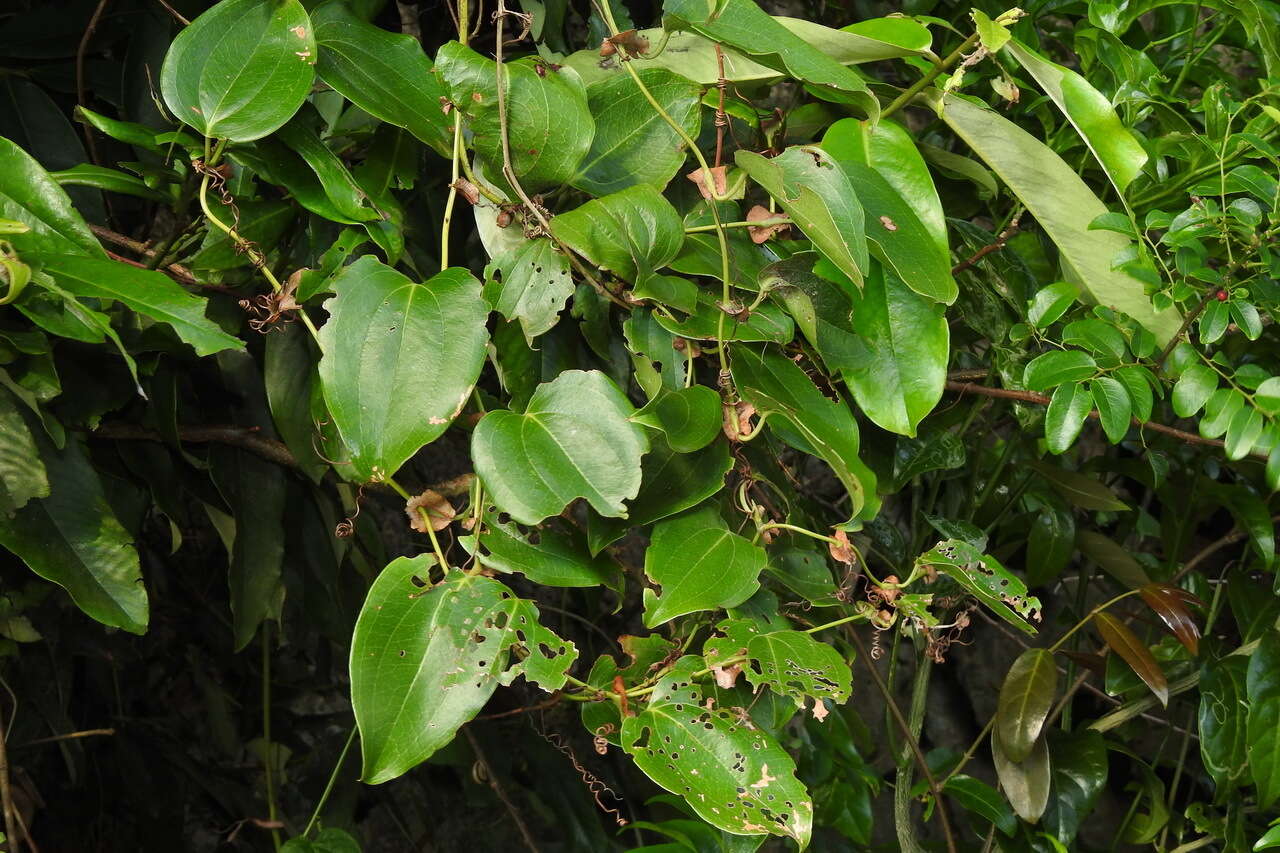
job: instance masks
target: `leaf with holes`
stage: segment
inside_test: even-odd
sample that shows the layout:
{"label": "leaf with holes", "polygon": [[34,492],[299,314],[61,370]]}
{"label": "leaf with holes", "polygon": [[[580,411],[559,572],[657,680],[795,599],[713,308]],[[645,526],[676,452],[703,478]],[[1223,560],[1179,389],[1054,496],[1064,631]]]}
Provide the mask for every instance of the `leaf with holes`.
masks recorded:
{"label": "leaf with holes", "polygon": [[1149,650],[1125,623],[1115,616],[1105,611],[1093,615],[1093,622],[1100,635],[1107,645],[1125,661],[1150,689],[1163,706],[1168,706],[1169,690],[1167,679],[1159,664]]}
{"label": "leaf with holes", "polygon": [[685,656],[658,683],[642,711],[623,720],[621,742],[641,770],[658,785],[683,797],[698,815],[712,825],[736,835],[780,834],[795,839],[802,849],[808,845],[812,827],[813,803],[803,785],[795,777],[795,764],[789,755],[774,739],[727,708],[706,707],[703,691],[692,675],[703,663],[699,656]]}
{"label": "leaf with holes", "polygon": [[629,421],[635,410],[615,384],[601,372],[571,370],[537,387],[524,412],[494,411],[483,417],[472,435],[472,455],[476,471],[498,507],[523,524],[535,524],[562,511],[574,498],[586,498],[596,511],[606,516],[627,517],[624,500],[635,497],[640,485],[640,458],[649,448],[643,428]]}
{"label": "leaf with holes", "polygon": [[316,45],[309,16],[300,0],[221,0],[179,33],[168,50],[160,74],[160,88],[166,105],[177,118],[207,136],[245,142],[260,139],[282,126],[301,107],[315,79]]}
{"label": "leaf with holes", "polygon": [[554,326],[562,309],[574,290],[568,259],[548,239],[540,238],[521,243],[517,248],[504,252],[493,260],[484,289],[484,295],[490,306],[509,320],[518,320],[531,346],[534,339]]}
{"label": "leaf with holes", "polygon": [[1011,573],[993,557],[986,555],[972,545],[961,540],[952,539],[940,542],[932,549],[919,557],[916,562],[951,577],[988,607],[993,612],[1026,633],[1034,635],[1037,631],[1027,620],[1039,621],[1041,608],[1040,599],[1029,595],[1023,581]]}
{"label": "leaf with holes", "polygon": [[331,282],[336,296],[325,304],[331,317],[319,333],[323,353],[319,368],[323,396],[343,441],[350,452],[354,474],[364,479],[393,475],[417,450],[439,437],[462,411],[485,360],[487,310],[477,280],[461,268],[448,268],[422,284],[414,281],[368,254],[346,268]]}
{"label": "leaf with holes", "polygon": [[620,592],[623,586],[619,566],[607,557],[589,555],[585,544],[579,537],[544,528],[524,535],[513,522],[505,522],[487,513],[482,535],[462,537],[461,542],[484,567],[505,573],[518,572],[536,584],[557,587],[589,587],[601,585]]}
{"label": "leaf with holes", "polygon": [[812,714],[819,720],[825,718],[829,710],[822,704],[829,698],[835,706],[843,704],[851,696],[851,673],[849,665],[835,648],[813,638],[810,634],[800,631],[786,630],[753,635],[748,642],[746,654],[748,661],[745,671],[748,682],[758,691],[763,686],[778,694],[790,697],[798,708],[804,708],[806,698],[813,699]]}
{"label": "leaf with holes", "polygon": [[509,685],[518,674],[550,692],[565,684],[567,670],[577,656],[576,648],[540,625],[537,608],[494,579],[451,571],[438,585],[426,586],[431,557],[423,556],[393,560],[377,577],[360,612],[352,642],[350,662],[352,703],[361,737],[364,783],[377,784],[402,775],[451,741],[459,727],[474,717],[499,684]]}
{"label": "leaf with holes", "polygon": [[735,606],[747,600],[759,587],[759,576],[767,561],[764,550],[729,530],[715,506],[707,505],[655,525],[649,548],[645,554],[645,575],[662,588],[660,594],[646,588],[644,595],[644,622],[651,629],[678,616],[694,612]]}
{"label": "leaf with holes", "polygon": [[1006,675],[1000,690],[995,723],[995,736],[1000,739],[1006,755],[1014,762],[1026,760],[1039,735],[1056,696],[1057,684],[1057,672],[1052,653],[1044,649],[1028,649],[1017,658]]}

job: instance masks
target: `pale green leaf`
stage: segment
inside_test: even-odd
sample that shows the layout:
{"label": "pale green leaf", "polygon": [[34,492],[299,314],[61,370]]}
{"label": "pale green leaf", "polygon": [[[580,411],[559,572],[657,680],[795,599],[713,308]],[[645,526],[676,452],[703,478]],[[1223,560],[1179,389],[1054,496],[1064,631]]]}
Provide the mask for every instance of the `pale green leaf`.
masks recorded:
{"label": "pale green leaf", "polygon": [[764,550],[729,530],[715,506],[704,506],[656,525],[645,558],[645,575],[661,588],[660,594],[646,588],[644,598],[646,627],[653,628],[679,616],[694,612],[735,606],[747,600],[759,587],[758,578],[767,561]]}

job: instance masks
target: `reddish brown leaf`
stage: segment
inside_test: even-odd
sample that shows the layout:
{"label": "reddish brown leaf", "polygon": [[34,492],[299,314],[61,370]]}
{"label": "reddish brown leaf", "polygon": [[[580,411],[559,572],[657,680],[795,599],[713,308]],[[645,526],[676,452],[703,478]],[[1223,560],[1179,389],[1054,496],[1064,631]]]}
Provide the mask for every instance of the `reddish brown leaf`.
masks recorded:
{"label": "reddish brown leaf", "polygon": [[836,529],[833,536],[836,542],[828,542],[828,550],[833,559],[847,565],[852,565],[855,560],[855,554],[848,541],[847,534],[844,530]]}
{"label": "reddish brown leaf", "polygon": [[[749,235],[754,243],[759,244],[764,243],[776,234],[790,228],[790,223],[777,223],[770,225],[748,227]],[[761,222],[786,218],[786,213],[776,213],[761,205],[754,205],[746,215],[746,221]]]}
{"label": "reddish brown leaf", "polygon": [[1148,686],[1163,705],[1167,706],[1169,695],[1167,679],[1151,652],[1131,630],[1121,620],[1107,612],[1101,612],[1094,615],[1093,621],[1099,633],[1108,646],[1120,656]]}
{"label": "reddish brown leaf", "polygon": [[417,532],[426,534],[427,530],[422,509],[430,519],[432,530],[441,531],[450,524],[456,515],[456,511],[448,500],[434,491],[428,489],[421,494],[410,499],[406,504],[405,510],[409,518],[410,526]]}
{"label": "reddish brown leaf", "polygon": [[[727,166],[716,166],[709,169],[715,189],[715,195],[722,196],[727,192]],[[712,193],[708,185],[703,169],[699,168],[687,174],[686,178],[695,184],[704,199],[712,200]]]}
{"label": "reddish brown leaf", "polygon": [[1158,614],[1173,634],[1193,656],[1198,654],[1198,645],[1201,634],[1198,626],[1189,612],[1186,605],[1192,603],[1203,606],[1199,599],[1182,589],[1165,584],[1154,582],[1140,588],[1139,592],[1144,601]]}

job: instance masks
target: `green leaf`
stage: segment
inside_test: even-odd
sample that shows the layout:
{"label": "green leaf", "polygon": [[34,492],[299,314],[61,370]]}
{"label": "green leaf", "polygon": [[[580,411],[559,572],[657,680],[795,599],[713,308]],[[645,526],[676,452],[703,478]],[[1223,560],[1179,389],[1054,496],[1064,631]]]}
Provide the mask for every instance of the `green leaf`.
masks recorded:
{"label": "green leaf", "polygon": [[479,282],[462,268],[449,268],[420,284],[367,255],[343,269],[331,284],[336,296],[324,304],[331,317],[319,333],[323,354],[319,369],[324,398],[343,441],[350,452],[353,470],[362,480],[393,475],[418,449],[439,437],[462,410],[484,363],[487,334],[485,324],[488,312],[481,296]]}
{"label": "green leaf", "polygon": [[381,218],[382,214],[372,206],[370,200],[341,159],[322,141],[320,133],[323,122],[318,112],[309,105],[305,106],[276,133],[276,137],[301,157],[314,174],[328,200],[346,221],[362,222]]}
{"label": "green leaf", "polygon": [[[292,204],[280,201],[237,202],[235,212],[225,205],[213,204],[214,213],[224,222],[235,222],[239,213],[236,230],[243,238],[252,242],[261,249],[268,249],[276,244],[287,228],[297,219],[298,211]],[[188,263],[192,269],[216,271],[232,269],[253,264],[250,259],[226,233],[215,228],[207,230],[201,247]]]}
{"label": "green leaf", "polygon": [[481,419],[472,436],[472,458],[478,475],[498,506],[522,524],[534,524],[559,513],[575,498],[584,497],[596,511],[606,516],[627,517],[623,500],[635,497],[640,487],[640,458],[649,448],[643,429],[629,420],[635,411],[618,387],[601,372],[570,370],[537,387],[524,413],[494,410]]}
{"label": "green leaf", "polygon": [[1016,819],[1003,797],[986,783],[962,773],[949,776],[944,784],[942,789],[949,799],[969,811],[992,823],[1005,835],[1011,837],[1015,834],[1017,827]]}
{"label": "green leaf", "polygon": [[1100,376],[1090,382],[1090,391],[1092,399],[1097,408],[1104,432],[1111,444],[1118,444],[1128,432],[1132,416],[1132,405],[1128,393],[1123,385],[1116,379],[1110,376]]}
{"label": "green leaf", "polygon": [[[394,560],[377,577],[360,612],[352,641],[350,664],[352,703],[361,737],[364,783],[377,784],[401,775],[452,741],[458,729],[480,710],[499,684],[508,684],[520,673],[549,692],[564,686],[567,670],[578,655],[575,646],[539,625],[537,608],[531,602],[516,598],[504,584],[488,578],[450,571],[443,581],[426,589],[429,555]],[[523,660],[511,650],[517,645],[528,653]]]}
{"label": "green leaf", "polygon": [[1129,184],[1138,176],[1147,160],[1146,151],[1116,114],[1109,100],[1078,73],[1047,60],[1014,38],[1007,46],[1007,52],[1015,57],[1069,120],[1091,150],[1118,191],[1122,196]]}
{"label": "green leaf", "polygon": [[800,252],[763,268],[759,278],[760,287],[769,291],[772,298],[793,317],[802,334],[818,352],[827,368],[832,371],[856,370],[871,361],[873,353],[854,331],[853,316],[853,299],[850,289],[835,282],[833,278],[844,279],[842,275],[816,275],[815,263],[835,273],[835,267],[814,252]]}
{"label": "green leaf", "polygon": [[217,324],[205,317],[206,300],[189,293],[165,274],[113,261],[77,254],[73,255],[47,255],[42,257],[43,270],[54,277],[58,285],[75,296],[117,301],[134,311],[155,321],[168,324],[181,339],[192,346],[199,356],[230,349],[243,349],[242,341],[225,333]]}
{"label": "green leaf", "polygon": [[1045,434],[1046,444],[1050,452],[1056,455],[1064,452],[1074,444],[1093,405],[1093,401],[1089,391],[1081,382],[1066,382],[1058,386],[1054,391],[1047,409],[1045,419]]}
{"label": "green leaf", "polygon": [[283,525],[287,487],[282,468],[248,452],[228,447],[217,447],[211,455],[211,473],[219,492],[231,509],[234,517],[234,541],[230,549],[229,580],[234,650],[241,651],[253,640],[262,621],[278,613],[284,593],[282,579],[285,548],[285,531]]}
{"label": "green leaf", "polygon": [[1028,595],[1025,583],[996,560],[963,540],[949,539],[938,543],[934,548],[917,558],[917,565],[923,564],[956,580],[964,589],[982,602],[991,611],[1027,634],[1034,635],[1037,631],[1027,620],[1040,621],[1041,605],[1037,597]]}
{"label": "green leaf", "polygon": [[1072,504],[1085,510],[1112,511],[1121,511],[1128,510],[1129,506],[1117,498],[1113,492],[1097,480],[1086,475],[1049,465],[1038,464],[1033,467],[1050,482],[1054,489]]}
{"label": "green leaf", "polygon": [[1017,658],[1006,675],[1000,690],[995,723],[995,734],[1000,740],[1006,756],[1012,761],[1019,762],[1027,758],[1040,735],[1047,716],[1056,698],[1058,676],[1052,652],[1044,649],[1033,648],[1025,651]]}
{"label": "green leaf", "polygon": [[[596,82],[587,87],[588,105],[597,125],[590,149],[578,167],[578,174],[569,182],[575,187],[598,197],[645,182],[660,190],[676,175],[688,156],[681,137],[650,104],[641,89],[628,74]],[[692,138],[697,139],[701,126],[701,86],[671,71],[646,66],[637,71],[642,82],[665,112]]]}
{"label": "green leaf", "polygon": [[[771,303],[761,303],[744,321],[735,316],[726,318],[723,328],[723,340],[730,341],[787,343],[794,337],[794,324],[786,313]],[[699,292],[696,310],[682,321],[655,311],[655,319],[664,328],[679,337],[700,340],[715,340],[721,329],[719,318],[724,313],[717,303],[716,297],[706,290]]]}
{"label": "green leaf", "polygon": [[[828,128],[821,141],[821,147],[842,163],[849,161],[871,166],[888,183],[932,238],[946,265],[949,248],[945,215],[933,181],[923,157],[908,131],[900,125],[889,121],[873,123],[845,117],[837,121]],[[871,220],[888,211],[872,211],[873,204],[869,198],[865,206]]]}
{"label": "green leaf", "polygon": [[330,465],[319,456],[315,437],[317,429],[311,418],[311,398],[318,382],[314,357],[310,345],[310,335],[298,324],[290,324],[266,337],[262,367],[264,388],[275,427],[297,461],[300,469],[317,484]]}
{"label": "green leaf", "polygon": [[[570,182],[578,173],[578,167],[590,148],[595,129],[582,79],[570,67],[556,69],[532,58],[504,63],[503,73],[512,168],[525,190],[532,193]],[[499,113],[496,63],[457,42],[447,42],[437,54],[436,69],[448,85],[451,102],[470,118],[474,147],[489,178],[505,187]]]}
{"label": "green leaf", "polygon": [[[723,275],[718,236],[712,230],[687,233],[679,254],[669,265],[671,269],[689,276],[707,276],[721,281]],[[767,261],[761,247],[754,244],[745,228],[732,228],[724,230],[729,256],[729,281],[732,286],[754,290],[761,272]],[[684,228],[714,226],[714,219],[709,202],[701,201],[684,216]],[[737,203],[730,201],[715,202],[722,223],[742,220],[742,214]]]}
{"label": "green leaf", "polygon": [[135,175],[113,169],[86,164],[80,164],[69,168],[48,174],[60,186],[85,186],[109,192],[164,202],[169,201],[169,195],[152,187]]}
{"label": "green leaf", "polygon": [[1154,405],[1153,383],[1159,384],[1153,374],[1146,368],[1139,365],[1126,365],[1114,371],[1111,375],[1123,385],[1131,401],[1133,416],[1143,423],[1150,420]]}
{"label": "green leaf", "polygon": [[[1171,403],[1174,413],[1180,417],[1191,417],[1200,411],[1214,391],[1218,388],[1219,375],[1210,367],[1198,362],[1186,369],[1175,383],[1171,395]],[[1280,391],[1280,381],[1276,388]],[[1262,394],[1262,386],[1257,390]]]}
{"label": "green leaf", "polygon": [[679,251],[684,237],[681,219],[673,206],[653,187],[647,184],[638,185],[589,202],[571,211],[556,216],[551,222],[552,234],[600,268],[607,269],[626,281],[639,284],[673,259]]}
{"label": "green leaf", "polygon": [[[1027,583],[1031,587],[1046,586],[1052,583],[1066,567],[1075,552],[1076,529],[1073,515],[1065,503],[1058,499],[1047,502],[1033,521],[1029,535],[1026,562]],[[1057,497],[1045,494],[1044,498]]]}
{"label": "green leaf", "polygon": [[1228,459],[1233,461],[1241,459],[1250,453],[1262,434],[1264,423],[1262,413],[1249,405],[1237,412],[1230,421],[1225,438],[1225,452]]}
{"label": "green leaf", "polygon": [[662,390],[643,408],[632,417],[633,421],[662,431],[668,445],[674,450],[681,453],[693,452],[709,445],[722,430],[722,413],[720,397],[714,390],[706,386],[696,385],[674,391]]}
{"label": "green leaf", "polygon": [[1060,281],[1047,285],[1040,289],[1028,304],[1027,321],[1039,329],[1044,329],[1056,322],[1077,301],[1078,289],[1069,282]]}
{"label": "green leaf", "polygon": [[868,89],[862,78],[771,17],[752,0],[725,0],[714,5],[701,0],[665,0],[663,7],[663,25],[665,29],[677,31],[691,30],[708,39],[734,48],[768,67],[786,72],[804,83],[827,88],[827,99],[856,104],[874,119],[879,113],[878,102]]}
{"label": "green leaf", "polygon": [[1167,706],[1169,695],[1167,678],[1154,657],[1149,650],[1125,623],[1110,613],[1105,611],[1094,614],[1093,621],[1100,635],[1110,648],[1126,662],[1150,689],[1163,706]]}
{"label": "green leaf", "polygon": [[770,159],[742,149],[735,153],[736,164],[777,201],[796,224],[822,253],[859,288],[869,265],[863,209],[844,171],[830,155],[816,147],[792,146],[777,157]]}
{"label": "green leaf", "polygon": [[653,628],[679,616],[695,612],[736,606],[747,600],[759,587],[758,576],[768,562],[764,550],[730,531],[715,506],[707,505],[656,524],[645,558],[645,575],[661,588],[660,594],[645,588],[644,597],[644,619],[646,627]]}
{"label": "green leaf", "polygon": [[579,538],[548,529],[539,529],[536,536],[524,536],[513,522],[502,523],[492,517],[487,517],[482,536],[463,537],[463,543],[470,553],[476,553],[481,565],[505,573],[518,572],[536,584],[558,587],[589,587],[602,585],[620,591],[622,579],[619,567],[610,559],[590,556]]}
{"label": "green leaf", "polygon": [[734,381],[743,398],[761,413],[770,413],[771,429],[778,429],[773,420],[782,420],[787,428],[779,434],[787,443],[826,461],[846,489],[850,502],[851,517],[873,517],[879,507],[875,474],[858,458],[859,434],[857,425],[848,407],[827,397],[816,387],[800,367],[776,349],[739,347],[734,350],[732,368]]}
{"label": "green leaf", "polygon": [[316,44],[309,17],[300,0],[222,0],[179,32],[165,57],[160,76],[161,93],[171,113],[206,136],[245,142],[259,139],[278,129],[297,111],[309,93],[315,76]]}
{"label": "green leaf", "polygon": [[1100,733],[1085,729],[1070,735],[1061,735],[1056,731],[1051,733],[1050,748],[1052,773],[1049,803],[1044,815],[1044,825],[1051,835],[1069,845],[1074,839],[1080,827],[1092,811],[1106,783],[1109,771],[1106,745]]}
{"label": "green leaf", "polygon": [[1040,141],[995,112],[953,95],[934,98],[934,105],[940,116],[1010,187],[1061,251],[1063,263],[1095,302],[1124,312],[1153,334],[1161,345],[1167,344],[1177,333],[1182,321],[1173,309],[1157,311],[1144,291],[1143,282],[1121,270],[1113,269],[1114,258],[1131,247],[1131,241],[1113,232],[1089,231],[1087,225],[1107,210],[1070,165]]}
{"label": "green leaf", "polygon": [[1257,791],[1258,806],[1265,811],[1280,797],[1280,633],[1274,628],[1263,635],[1257,648],[1249,660],[1246,678],[1248,705],[1246,732],[1248,765]]}
{"label": "green leaf", "polygon": [[1052,350],[1038,356],[1026,365],[1023,377],[1023,384],[1029,389],[1035,391],[1045,391],[1065,383],[1073,383],[1092,378],[1097,371],[1097,365],[1092,356],[1080,350],[1070,349],[1066,350]]}
{"label": "green leaf", "polygon": [[852,294],[852,330],[866,347],[868,355],[842,370],[842,376],[858,405],[869,418],[883,429],[913,437],[920,421],[934,409],[943,394],[950,351],[949,329],[942,306],[910,290],[893,271],[875,264],[864,281],[861,294]]}
{"label": "green leaf", "polygon": [[453,142],[451,122],[442,111],[440,100],[445,92],[418,40],[407,34],[391,33],[354,16],[342,0],[332,0],[314,8],[312,17],[318,49],[316,71],[324,82],[370,115],[406,130],[444,156],[451,154]]}
{"label": "green leaf", "polygon": [[998,20],[994,21],[979,9],[973,9],[971,13],[980,42],[981,46],[992,54],[997,53],[1010,41],[1011,37],[1007,23]]}
{"label": "green leaf", "polygon": [[318,831],[313,838],[309,839],[301,836],[291,839],[283,845],[281,853],[361,853],[360,845],[352,836],[343,830],[331,827],[326,827]]}
{"label": "green leaf", "polygon": [[692,655],[681,658],[669,673],[660,679],[643,710],[623,720],[621,738],[623,749],[634,758],[636,765],[658,785],[683,797],[698,815],[712,825],[736,835],[777,834],[794,838],[804,850],[810,837],[814,806],[802,784],[794,778],[795,764],[789,755],[773,738],[755,726],[745,724],[729,708],[705,707],[703,692],[691,675],[701,666],[701,658]]}
{"label": "green leaf", "polygon": [[532,345],[533,339],[551,329],[557,323],[559,314],[574,290],[568,259],[549,239],[537,238],[522,243],[494,259],[492,267],[497,274],[488,273],[491,277],[485,282],[484,295],[490,306],[509,320],[519,320],[527,341]]}
{"label": "green leaf", "polygon": [[22,233],[5,234],[5,238],[19,254],[70,253],[82,254],[96,258],[106,258],[105,253],[64,191],[32,157],[10,140],[0,137],[0,218],[23,223],[30,229]]}
{"label": "green leaf", "polygon": [[813,699],[813,715],[820,720],[827,715],[828,709],[823,704],[827,699],[837,706],[846,703],[852,691],[850,666],[836,649],[813,638],[810,634],[801,631],[786,630],[764,633],[754,633],[746,647],[747,665],[743,668],[748,681],[757,692],[765,686],[778,695],[790,697],[800,709],[805,708],[805,699]]}
{"label": "green leaf", "polygon": [[1130,589],[1139,589],[1151,583],[1151,578],[1129,551],[1105,535],[1089,530],[1081,530],[1077,535],[1077,546],[1081,552],[1114,578]]}
{"label": "green leaf", "polygon": [[49,497],[50,489],[47,474],[34,439],[19,408],[17,399],[9,392],[0,387],[0,519],[27,505],[32,499]]}
{"label": "green leaf", "polygon": [[1247,715],[1250,706],[1246,689],[1246,673],[1250,659],[1240,656],[1229,656],[1208,663],[1201,672],[1198,733],[1202,763],[1214,782],[1217,795],[1226,797],[1248,779],[1250,767],[1247,757]]}
{"label": "green leaf", "polygon": [[1037,823],[1047,808],[1051,783],[1050,756],[1045,738],[1037,740],[1027,758],[1022,762],[1014,762],[1005,753],[999,741],[993,738],[991,742],[995,767],[1000,784],[1015,813],[1029,823]]}
{"label": "green leaf", "polygon": [[132,539],[114,515],[104,495],[102,483],[79,442],[71,439],[60,451],[45,447],[41,454],[50,487],[49,497],[32,500],[12,516],[0,512],[0,544],[18,557],[36,574],[63,587],[82,611],[99,622],[137,634],[146,632],[148,621],[148,599]]}

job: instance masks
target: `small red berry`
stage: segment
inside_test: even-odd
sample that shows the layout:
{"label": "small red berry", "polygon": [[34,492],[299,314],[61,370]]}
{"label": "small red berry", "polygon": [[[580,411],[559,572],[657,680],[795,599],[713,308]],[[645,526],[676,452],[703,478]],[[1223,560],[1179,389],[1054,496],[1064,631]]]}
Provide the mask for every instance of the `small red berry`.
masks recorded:
{"label": "small red berry", "polygon": [[1216,299],[1220,302],[1224,302],[1228,300],[1229,294],[1224,290],[1219,289],[1216,294]]}

